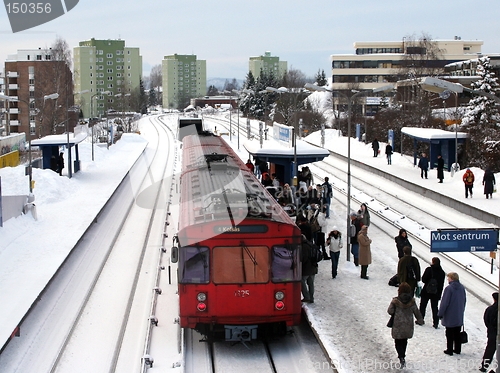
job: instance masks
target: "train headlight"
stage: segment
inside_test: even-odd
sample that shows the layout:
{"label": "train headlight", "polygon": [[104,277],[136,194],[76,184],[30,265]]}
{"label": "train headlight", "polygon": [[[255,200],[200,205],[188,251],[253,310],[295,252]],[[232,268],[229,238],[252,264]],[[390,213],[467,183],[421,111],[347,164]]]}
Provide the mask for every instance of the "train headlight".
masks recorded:
{"label": "train headlight", "polygon": [[200,302],[204,302],[207,298],[206,294],[204,293],[198,293],[197,298],[198,301]]}
{"label": "train headlight", "polygon": [[199,302],[201,303],[198,303],[197,307],[198,311],[205,311],[207,307],[205,303]]}
{"label": "train headlight", "polygon": [[280,301],[278,301],[275,303],[275,307],[277,310],[281,310],[283,309],[285,305],[284,306],[284,302]]}
{"label": "train headlight", "polygon": [[279,301],[283,300],[285,296],[283,292],[281,291],[279,291],[275,293],[275,299]]}

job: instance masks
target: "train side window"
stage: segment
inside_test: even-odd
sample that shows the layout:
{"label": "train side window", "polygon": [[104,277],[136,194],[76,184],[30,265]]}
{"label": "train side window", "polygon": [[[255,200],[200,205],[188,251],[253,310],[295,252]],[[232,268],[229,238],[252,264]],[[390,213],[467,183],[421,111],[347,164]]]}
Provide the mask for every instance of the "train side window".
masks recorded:
{"label": "train side window", "polygon": [[215,247],[213,250],[213,281],[217,284],[226,284],[243,283],[247,284],[256,283],[267,283],[269,280],[269,248],[265,246],[237,246],[235,247]]}
{"label": "train side window", "polygon": [[179,263],[178,267],[179,269],[180,283],[209,283],[209,251],[208,247],[181,247],[179,250]]}
{"label": "train side window", "polygon": [[295,247],[274,246],[272,252],[272,282],[284,282],[297,281],[301,280],[301,264],[299,254],[299,250]]}

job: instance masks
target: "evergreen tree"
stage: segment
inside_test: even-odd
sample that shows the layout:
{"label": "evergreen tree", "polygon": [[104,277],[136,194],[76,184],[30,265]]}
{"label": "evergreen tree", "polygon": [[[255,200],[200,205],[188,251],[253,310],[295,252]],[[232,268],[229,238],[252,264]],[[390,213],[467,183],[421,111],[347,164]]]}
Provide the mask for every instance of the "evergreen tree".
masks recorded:
{"label": "evergreen tree", "polygon": [[214,85],[210,85],[207,91],[207,95],[210,96],[215,96],[219,95],[219,90]]}
{"label": "evergreen tree", "polygon": [[322,87],[327,85],[327,81],[326,76],[324,70],[318,70],[318,72],[315,77],[315,81],[319,87]]}
{"label": "evergreen tree", "polygon": [[149,106],[152,107],[156,106],[158,104],[157,102],[157,98],[155,89],[150,89],[149,92]]}
{"label": "evergreen tree", "polygon": [[139,91],[140,92],[139,94],[140,110],[141,114],[146,114],[147,112],[147,106],[148,102],[144,87],[144,83],[143,82],[142,77],[140,78]]}
{"label": "evergreen tree", "polygon": [[[469,145],[467,152],[469,162],[468,165],[479,167],[483,169],[489,167],[495,172],[500,171],[500,137],[498,134],[498,129],[500,118],[499,111],[495,100],[481,95],[474,95],[469,102],[464,116],[462,120],[462,126],[467,126],[469,130]],[[489,57],[478,58],[477,74],[480,78],[471,84],[473,90],[495,95],[500,91],[498,79],[491,70]]]}

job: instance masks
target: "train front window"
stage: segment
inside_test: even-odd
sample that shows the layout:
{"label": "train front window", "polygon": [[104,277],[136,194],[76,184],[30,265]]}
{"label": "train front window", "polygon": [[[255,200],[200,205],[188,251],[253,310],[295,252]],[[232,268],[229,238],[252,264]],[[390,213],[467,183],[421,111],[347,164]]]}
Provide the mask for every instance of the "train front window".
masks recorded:
{"label": "train front window", "polygon": [[181,247],[179,250],[179,269],[180,283],[209,283],[209,251],[208,247]]}
{"label": "train front window", "polygon": [[213,281],[217,284],[226,284],[243,283],[247,284],[256,283],[267,283],[269,280],[269,249],[265,246],[248,246],[243,245],[234,247],[217,247],[213,249]]}
{"label": "train front window", "polygon": [[301,279],[301,264],[299,254],[298,246],[290,247],[292,246],[274,246],[272,252],[272,282],[282,282],[297,281]]}

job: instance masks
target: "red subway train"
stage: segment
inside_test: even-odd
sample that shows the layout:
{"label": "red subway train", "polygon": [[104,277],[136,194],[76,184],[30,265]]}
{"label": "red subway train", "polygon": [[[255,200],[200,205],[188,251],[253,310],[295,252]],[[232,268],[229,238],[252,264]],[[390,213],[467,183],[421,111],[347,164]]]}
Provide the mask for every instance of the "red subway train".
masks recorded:
{"label": "red subway train", "polygon": [[221,137],[200,134],[187,136],[183,139],[183,150],[179,226],[176,240],[178,245],[173,251],[178,260],[178,285],[180,305],[180,327],[195,329],[205,335],[221,336],[230,341],[248,341],[266,333],[285,332],[287,327],[299,324],[301,315],[301,264],[300,260],[301,242],[301,232],[288,215],[248,169],[231,148]]}

